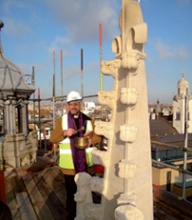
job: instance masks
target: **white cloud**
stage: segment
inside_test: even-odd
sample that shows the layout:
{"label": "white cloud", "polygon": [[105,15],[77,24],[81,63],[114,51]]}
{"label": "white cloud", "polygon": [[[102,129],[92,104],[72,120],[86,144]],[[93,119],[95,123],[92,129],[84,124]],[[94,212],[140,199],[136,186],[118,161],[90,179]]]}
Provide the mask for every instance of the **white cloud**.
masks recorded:
{"label": "white cloud", "polygon": [[155,46],[155,48],[158,54],[159,58],[163,60],[168,59],[172,59],[174,57],[174,53],[171,47],[171,46],[168,45],[160,41],[158,41]]}
{"label": "white cloud", "polygon": [[189,58],[189,52],[186,47],[182,46],[181,46],[177,48],[177,52],[178,58],[184,60]]}
{"label": "white cloud", "polygon": [[13,8],[23,8],[24,6],[23,2],[20,0],[5,0],[7,1],[2,1],[2,3],[1,7],[3,7],[0,9],[6,13],[9,13],[12,9]]}
{"label": "white cloud", "polygon": [[160,59],[163,60],[168,60],[173,59],[184,60],[189,59],[189,54],[190,54],[187,48],[183,45],[182,46],[178,45],[174,46],[176,45],[167,44],[159,40],[158,41],[155,45],[155,48],[157,52]]}
{"label": "white cloud", "polygon": [[28,36],[31,32],[30,28],[22,22],[16,20],[8,19],[10,18],[5,18],[6,22],[4,28],[4,32],[13,37],[18,39],[23,38],[26,36]]}
{"label": "white cloud", "polygon": [[[71,40],[68,38],[63,37],[59,36],[57,36],[52,43],[50,48],[49,51],[52,52],[52,51],[59,52],[61,48],[65,48],[67,44],[68,45],[71,44]],[[63,51],[63,52],[64,57],[67,53],[67,51]]]}
{"label": "white cloud", "polygon": [[65,70],[64,71],[64,78],[66,79],[71,78],[75,76],[78,76],[76,75],[80,73],[79,67],[74,65],[71,66],[67,68],[69,69]]}
{"label": "white cloud", "polygon": [[75,0],[57,0],[53,1],[49,1],[50,6],[53,13],[53,16],[57,18],[57,19],[63,26],[67,31],[69,36],[73,41],[78,42],[88,42],[95,41],[98,37],[99,27],[99,23],[102,23],[103,27],[103,33],[104,37],[108,39],[114,37],[114,33],[116,32],[117,28],[117,18],[118,16],[115,11],[113,7],[115,3],[113,1],[105,0],[89,1],[91,0],[83,0],[79,1]]}

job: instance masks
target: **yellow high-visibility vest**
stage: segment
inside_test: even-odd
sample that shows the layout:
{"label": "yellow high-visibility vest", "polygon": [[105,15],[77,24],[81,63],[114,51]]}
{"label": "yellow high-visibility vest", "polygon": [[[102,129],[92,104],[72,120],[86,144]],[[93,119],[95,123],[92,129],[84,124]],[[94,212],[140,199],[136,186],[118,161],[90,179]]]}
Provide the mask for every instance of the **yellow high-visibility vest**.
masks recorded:
{"label": "yellow high-visibility vest", "polygon": [[[75,170],[72,156],[72,152],[70,144],[70,140],[67,136],[64,140],[59,143],[60,158],[59,159],[59,167],[64,168],[62,169],[67,169],[74,170],[74,168]],[[93,165],[92,158],[92,151],[95,149],[93,148],[86,148],[85,152],[86,156],[86,159],[88,167],[92,166]],[[62,128],[63,130],[67,130],[68,128],[68,115],[66,114],[65,113],[62,117]],[[87,120],[86,131],[86,133],[85,134],[91,131],[93,131],[93,127],[91,121],[92,120]]]}

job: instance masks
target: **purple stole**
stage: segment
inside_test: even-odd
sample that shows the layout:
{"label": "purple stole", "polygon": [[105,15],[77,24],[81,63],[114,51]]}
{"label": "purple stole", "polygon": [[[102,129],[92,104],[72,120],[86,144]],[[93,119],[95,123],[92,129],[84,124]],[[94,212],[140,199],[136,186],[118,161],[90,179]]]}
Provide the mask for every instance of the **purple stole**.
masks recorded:
{"label": "purple stole", "polygon": [[[82,172],[86,172],[86,167],[87,167],[86,163],[86,159],[85,150],[76,148],[75,145],[75,138],[78,137],[83,137],[84,135],[83,130],[80,130],[77,134],[70,137],[70,144],[72,152],[72,156],[75,169],[76,173]],[[81,111],[79,114],[78,121],[78,125],[79,127],[77,129],[75,122],[74,117],[69,111],[68,116],[68,128],[72,128],[76,130],[81,128],[82,127],[84,123],[83,122],[83,115]]]}

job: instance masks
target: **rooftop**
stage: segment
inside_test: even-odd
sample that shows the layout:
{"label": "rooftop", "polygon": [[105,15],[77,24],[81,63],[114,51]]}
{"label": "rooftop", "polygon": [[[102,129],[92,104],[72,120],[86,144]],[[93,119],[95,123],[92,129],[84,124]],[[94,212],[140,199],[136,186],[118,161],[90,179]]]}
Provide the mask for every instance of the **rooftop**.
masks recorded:
{"label": "rooftop", "polygon": [[[19,170],[15,171],[14,176],[10,176],[6,177],[6,201],[11,211],[13,219],[22,220],[30,219],[34,220],[41,219],[67,219],[66,206],[66,193],[64,185],[65,183],[62,172],[60,170],[53,160],[49,160],[48,158],[44,157],[39,157],[38,161],[30,166],[26,166]],[[192,219],[183,211],[185,207],[181,206],[181,211],[171,205],[164,202],[165,201],[158,200],[156,196],[154,198],[154,220],[159,220],[163,219],[176,220],[183,219],[188,220]],[[96,204],[100,198],[99,199],[96,194],[93,198]],[[174,205],[178,203],[176,200],[174,203]],[[169,204],[171,202],[168,200]]]}

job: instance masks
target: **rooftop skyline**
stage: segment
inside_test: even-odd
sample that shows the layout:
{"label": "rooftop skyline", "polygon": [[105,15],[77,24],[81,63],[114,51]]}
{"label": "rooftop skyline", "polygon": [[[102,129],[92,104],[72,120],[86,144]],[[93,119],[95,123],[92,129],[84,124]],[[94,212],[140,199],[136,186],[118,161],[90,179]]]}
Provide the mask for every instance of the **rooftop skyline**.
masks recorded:
{"label": "rooftop skyline", "polygon": [[[25,75],[32,72],[32,66],[35,66],[35,76],[36,98],[37,96],[37,89],[40,88],[42,98],[48,98],[52,96],[53,57],[53,51],[55,51],[56,67],[56,96],[61,96],[60,80],[60,50],[63,50],[63,73],[64,77],[63,90],[65,96],[71,90],[81,91],[81,79],[80,50],[83,49],[84,55],[84,96],[96,94],[100,88],[100,59],[99,36],[99,24],[102,23],[103,32],[102,33],[103,37],[102,56],[103,60],[113,60],[115,57],[111,50],[111,45],[112,41],[120,32],[118,25],[118,18],[122,4],[122,0],[99,0],[95,1],[83,0],[79,1],[71,0],[58,0],[54,1],[48,0],[35,1],[7,0],[0,1],[1,15],[0,19],[4,22],[4,26],[1,31],[1,38],[4,54],[8,59],[19,67]],[[149,104],[158,100],[162,103],[167,103],[172,102],[173,95],[177,92],[177,83],[183,74],[191,86],[192,82],[192,45],[191,41],[192,37],[192,31],[190,27],[192,19],[192,0],[174,0],[164,1],[142,0],[140,2],[143,15],[143,20],[148,24],[148,38],[147,43],[144,48],[147,57],[145,61],[147,78],[148,100]],[[109,76],[103,76],[103,90],[113,90],[113,79]]]}

